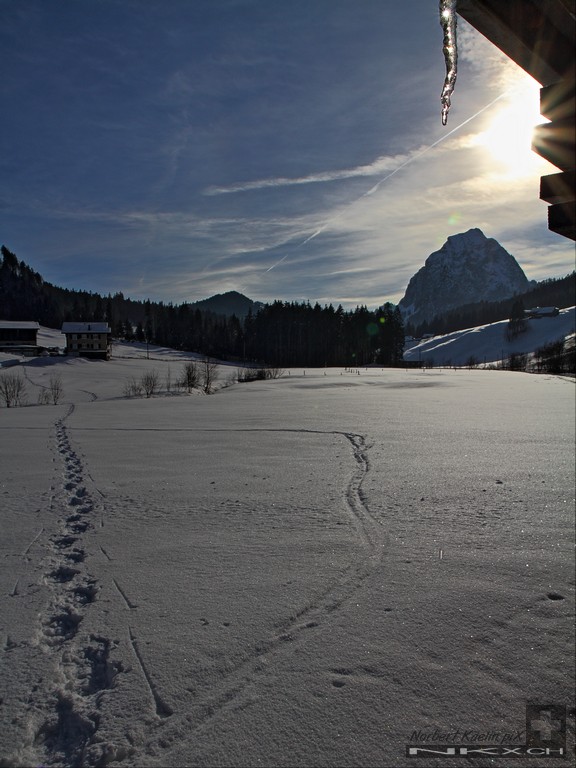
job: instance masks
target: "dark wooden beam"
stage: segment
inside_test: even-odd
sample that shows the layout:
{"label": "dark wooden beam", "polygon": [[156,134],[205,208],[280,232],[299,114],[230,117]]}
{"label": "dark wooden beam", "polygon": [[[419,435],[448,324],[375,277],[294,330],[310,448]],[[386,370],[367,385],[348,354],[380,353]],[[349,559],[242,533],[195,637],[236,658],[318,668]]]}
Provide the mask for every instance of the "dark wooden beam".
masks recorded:
{"label": "dark wooden beam", "polygon": [[570,170],[541,177],[540,184],[540,199],[551,204],[562,203],[568,203],[574,199],[574,191],[576,184],[576,171]]}
{"label": "dark wooden beam", "polygon": [[457,13],[539,82],[543,85],[548,85],[564,78],[574,72],[574,47],[576,42],[575,0],[481,0],[457,0]]}
{"label": "dark wooden beam", "polygon": [[576,226],[575,222],[576,216],[576,203],[574,200],[569,203],[560,203],[549,206],[548,211],[548,228],[552,231],[558,234],[576,241]]}
{"label": "dark wooden beam", "polygon": [[575,79],[572,78],[553,83],[540,89],[540,114],[550,120],[555,120],[573,117],[576,112],[576,86]]}
{"label": "dark wooden beam", "polygon": [[566,171],[576,168],[576,126],[575,115],[536,126],[533,133],[532,149],[551,163],[562,170]]}

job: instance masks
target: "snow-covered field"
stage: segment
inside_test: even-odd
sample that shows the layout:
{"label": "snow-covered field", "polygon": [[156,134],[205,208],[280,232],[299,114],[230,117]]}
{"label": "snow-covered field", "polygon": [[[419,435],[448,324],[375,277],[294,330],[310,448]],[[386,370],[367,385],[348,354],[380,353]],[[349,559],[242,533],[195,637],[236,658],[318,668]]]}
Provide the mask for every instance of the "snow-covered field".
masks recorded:
{"label": "snow-covered field", "polygon": [[[291,370],[277,380],[230,386],[210,395],[163,394],[150,400],[123,398],[125,380],[152,369],[176,379],[183,356],[163,350],[120,344],[109,363],[61,358],[36,359],[11,370],[25,373],[30,404],[55,371],[62,377],[65,395],[61,405],[1,409],[0,766],[446,766],[446,761],[406,756],[415,734],[462,734],[463,743],[524,744],[527,703],[567,706],[569,749],[574,739],[574,380],[484,370]],[[450,758],[450,765],[518,767],[518,758]],[[549,762],[526,757],[519,763],[532,768]]]}

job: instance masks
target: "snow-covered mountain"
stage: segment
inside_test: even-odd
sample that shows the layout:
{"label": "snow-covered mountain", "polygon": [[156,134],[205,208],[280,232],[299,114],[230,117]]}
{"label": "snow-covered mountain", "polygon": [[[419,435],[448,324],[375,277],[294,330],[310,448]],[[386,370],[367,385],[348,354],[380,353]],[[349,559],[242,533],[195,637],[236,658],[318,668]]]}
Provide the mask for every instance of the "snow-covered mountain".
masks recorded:
{"label": "snow-covered mountain", "polygon": [[441,249],[429,255],[424,265],[411,279],[399,306],[405,321],[415,325],[430,320],[450,309],[481,301],[498,301],[528,290],[531,284],[514,257],[503,248],[495,239],[486,237],[480,229],[475,228],[466,232],[449,237]]}

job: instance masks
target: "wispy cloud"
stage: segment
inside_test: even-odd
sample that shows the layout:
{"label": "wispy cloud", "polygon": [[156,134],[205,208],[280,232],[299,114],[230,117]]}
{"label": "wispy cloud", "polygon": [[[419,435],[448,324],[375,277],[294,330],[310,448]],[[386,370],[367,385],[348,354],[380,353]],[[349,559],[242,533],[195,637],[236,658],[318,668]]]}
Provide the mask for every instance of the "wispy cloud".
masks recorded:
{"label": "wispy cloud", "polygon": [[[469,117],[431,144],[414,148],[406,153],[379,157],[371,163],[357,166],[352,168],[331,170],[294,178],[286,177],[268,178],[234,184],[226,187],[210,187],[205,190],[206,195],[216,195],[245,192],[255,190],[339,181],[355,178],[381,176],[377,183],[361,194],[360,199],[373,195],[386,182],[393,176],[428,153],[433,151],[436,155],[446,152],[455,153],[462,149],[468,149],[478,145],[478,134],[469,133],[459,137],[455,135],[465,126],[506,96],[507,92],[500,94]],[[304,244],[319,236],[339,218],[345,213],[345,208],[335,213],[319,225],[312,233],[307,235]],[[355,201],[351,200],[346,206],[353,206]]]}
{"label": "wispy cloud", "polygon": [[[465,123],[463,123],[430,145],[423,145],[412,149],[405,153],[380,156],[370,163],[343,169],[336,169],[318,172],[299,177],[274,177],[236,183],[226,186],[212,186],[205,189],[203,194],[210,196],[237,193],[271,188],[284,187],[331,182],[356,178],[377,176],[391,172],[396,173],[422,155],[433,149],[439,152],[464,148],[474,145],[475,138],[473,134],[454,139],[448,149],[439,146],[452,136],[456,131],[461,129]],[[374,190],[368,190],[365,194],[369,194]]]}
{"label": "wispy cloud", "polygon": [[405,155],[397,155],[395,156],[383,156],[378,158],[372,163],[347,169],[339,169],[320,172],[299,177],[282,177],[268,178],[251,181],[241,182],[227,186],[216,187],[218,186],[208,187],[203,193],[208,196],[256,190],[274,187],[283,187],[328,182],[366,176],[373,176],[392,169],[406,161],[409,156]]}

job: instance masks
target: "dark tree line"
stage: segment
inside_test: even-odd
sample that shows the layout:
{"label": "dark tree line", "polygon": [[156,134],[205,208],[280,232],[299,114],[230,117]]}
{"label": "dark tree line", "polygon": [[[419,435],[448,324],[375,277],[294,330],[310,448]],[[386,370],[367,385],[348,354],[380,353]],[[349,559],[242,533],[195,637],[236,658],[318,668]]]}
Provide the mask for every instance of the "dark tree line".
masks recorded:
{"label": "dark tree line", "polygon": [[124,338],[132,338],[216,357],[281,366],[307,366],[364,365],[374,362],[384,365],[397,365],[402,359],[404,340],[403,326],[399,310],[389,303],[376,313],[359,306],[354,312],[345,312],[342,307],[324,306],[276,301],[259,308],[256,313],[249,312],[245,318],[219,315],[184,304],[176,307],[159,303],[145,302],[145,321],[138,323],[131,337],[124,332]]}
{"label": "dark tree line", "polygon": [[321,307],[317,302],[313,307],[308,303],[292,303],[276,301],[259,310],[255,316],[250,315],[245,319],[244,330],[245,358],[263,361],[277,366],[359,366],[376,363],[388,366],[398,365],[402,360],[404,341],[403,323],[398,308],[388,303],[374,313],[362,306],[347,312],[340,305],[336,309],[331,305]]}
{"label": "dark tree line", "polygon": [[555,374],[574,374],[576,371],[576,351],[574,337],[568,340],[562,338],[543,346],[536,350],[534,357],[535,366],[537,371]]}
{"label": "dark tree line", "polygon": [[3,245],[0,250],[1,254],[0,267],[0,318],[6,320],[35,320],[48,327],[59,328],[64,321],[75,321],[86,322],[107,320],[115,333],[119,331],[121,336],[130,323],[129,318],[134,317],[134,323],[144,319],[144,304],[127,299],[120,293],[103,297],[96,293],[61,288],[43,280],[40,274],[33,270]]}
{"label": "dark tree line", "polygon": [[0,320],[36,320],[47,327],[59,328],[64,321],[106,321],[111,326],[113,336],[122,339],[143,341],[221,358],[280,366],[360,366],[374,363],[391,366],[401,363],[404,343],[404,329],[399,309],[389,302],[374,313],[363,306],[347,312],[341,307],[325,306],[277,301],[261,306],[243,318],[216,314],[187,303],[175,306],[170,303],[129,300],[121,293],[105,296],[89,292],[63,289],[46,282],[3,245],[0,269]]}

